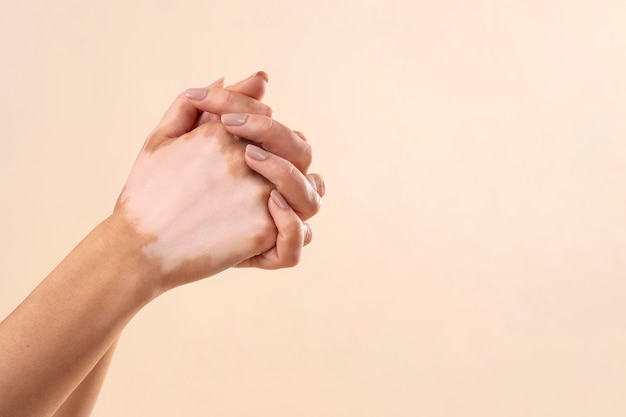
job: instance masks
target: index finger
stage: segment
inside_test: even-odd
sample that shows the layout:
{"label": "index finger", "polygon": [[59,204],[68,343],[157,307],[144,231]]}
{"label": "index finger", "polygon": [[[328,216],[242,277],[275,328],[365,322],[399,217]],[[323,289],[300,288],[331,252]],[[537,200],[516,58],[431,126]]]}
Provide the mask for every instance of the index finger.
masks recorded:
{"label": "index finger", "polygon": [[[259,71],[249,77],[225,88],[236,93],[242,94],[257,100],[261,100],[264,96],[266,91],[269,77],[264,71]],[[218,120],[219,116],[209,112],[201,112],[201,113],[193,127],[194,128],[208,122]],[[193,104],[195,102],[191,101],[189,102]]]}
{"label": "index finger", "polygon": [[260,115],[250,114],[229,114],[222,115],[221,120],[225,127],[230,133],[237,136],[254,142],[268,151],[289,161],[295,165],[302,173],[306,173],[312,162],[313,156],[312,148],[302,134],[294,131],[277,121],[269,117]]}
{"label": "index finger", "polygon": [[258,114],[271,117],[273,113],[271,108],[265,104],[249,96],[230,90],[217,87],[209,87],[207,88],[193,88],[186,90],[185,95],[191,104],[198,110],[220,115],[226,113],[247,113]]}

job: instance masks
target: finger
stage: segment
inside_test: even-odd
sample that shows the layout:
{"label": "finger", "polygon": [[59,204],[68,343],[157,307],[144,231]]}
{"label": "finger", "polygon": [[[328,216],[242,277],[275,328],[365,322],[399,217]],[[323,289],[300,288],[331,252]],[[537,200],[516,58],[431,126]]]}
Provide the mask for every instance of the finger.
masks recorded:
{"label": "finger", "polygon": [[[274,184],[279,192],[283,195],[290,205],[302,220],[306,220],[319,211],[321,204],[321,197],[316,188],[311,181],[290,162],[276,155],[274,155],[252,144],[247,144],[245,154],[245,159],[248,166]],[[313,177],[315,182],[316,184],[318,177]]]}
{"label": "finger", "polygon": [[298,131],[294,131],[294,133],[300,137],[303,141],[307,142],[307,140],[303,133]]}
{"label": "finger", "polygon": [[297,133],[270,117],[256,114],[248,114],[229,113],[221,115],[221,121],[229,132],[234,135],[254,142],[266,150],[287,160],[293,163],[301,172],[306,173],[312,162],[313,154],[311,147],[301,134]]}
{"label": "finger", "polygon": [[268,206],[269,211],[274,221],[278,232],[275,246],[271,249],[261,254],[246,260],[237,266],[243,267],[245,266],[266,269],[275,269],[292,267],[298,264],[300,260],[303,246],[310,242],[312,234],[308,231],[310,230],[299,218],[283,197],[277,190],[273,190],[270,195]]}
{"label": "finger", "polygon": [[209,122],[216,121],[217,121],[221,118],[219,116],[212,113],[202,111],[200,115],[199,115],[195,124],[193,127],[194,129],[199,126]]}
{"label": "finger", "polygon": [[305,236],[303,246],[306,246],[311,243],[311,242],[313,238],[313,230],[309,223],[304,223],[305,228],[306,228],[305,232]]}
{"label": "finger", "polygon": [[269,80],[268,74],[263,71],[259,71],[245,79],[227,87],[226,89],[248,96],[257,100],[262,100],[265,94]]}
{"label": "finger", "polygon": [[324,196],[326,192],[326,186],[325,181],[322,176],[316,173],[311,173],[313,174],[307,174],[306,177],[313,187],[316,190],[320,197],[324,197]]}
{"label": "finger", "polygon": [[207,88],[194,88],[186,90],[185,94],[190,103],[199,110],[220,115],[226,113],[250,113],[268,116],[272,116],[272,111],[270,107],[253,98],[235,91],[230,90],[217,87],[209,87]]}
{"label": "finger", "polygon": [[[268,80],[268,76],[264,71],[259,71],[249,77],[230,86],[226,87],[226,89],[242,94],[257,100],[261,100],[264,96],[266,91]],[[219,116],[212,113],[202,111],[198,117],[193,127],[194,128],[208,122],[219,120]]]}
{"label": "finger", "polygon": [[[180,93],[162,117],[160,121],[155,128],[146,141],[145,148],[149,150],[155,148],[165,140],[175,138],[190,131],[194,126],[198,117],[199,111],[188,99],[184,93]],[[222,88],[225,79],[221,78],[210,84],[209,88]]]}

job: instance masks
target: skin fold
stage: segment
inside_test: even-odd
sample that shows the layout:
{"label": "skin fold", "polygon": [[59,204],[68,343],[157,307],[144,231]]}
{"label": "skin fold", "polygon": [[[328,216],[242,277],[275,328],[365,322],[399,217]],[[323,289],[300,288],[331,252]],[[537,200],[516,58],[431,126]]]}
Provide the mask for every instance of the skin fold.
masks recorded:
{"label": "skin fold", "polygon": [[172,288],[207,277],[233,266],[273,269],[295,266],[299,261],[302,249],[312,238],[312,229],[305,221],[318,212],[325,187],[322,176],[307,173],[311,161],[312,149],[302,134],[293,131],[273,119],[271,108],[261,102],[267,83],[267,74],[260,72],[225,89],[221,79],[207,87],[188,90],[178,96],[144,144],[110,216],[97,225],[0,325],[0,417],[56,416],[88,417],[93,407],[121,332],[134,315],[152,300]]}

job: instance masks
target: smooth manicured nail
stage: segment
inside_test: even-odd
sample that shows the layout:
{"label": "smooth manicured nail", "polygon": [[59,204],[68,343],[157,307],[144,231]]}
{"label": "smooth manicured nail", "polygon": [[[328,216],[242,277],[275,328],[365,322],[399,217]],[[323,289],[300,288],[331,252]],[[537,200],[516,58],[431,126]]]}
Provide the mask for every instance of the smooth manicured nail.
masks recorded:
{"label": "smooth manicured nail", "polygon": [[208,91],[207,88],[191,88],[186,90],[185,94],[188,99],[193,100],[200,100],[204,99],[207,95]]}
{"label": "smooth manicured nail", "polygon": [[251,158],[259,161],[263,161],[267,159],[268,158],[270,154],[266,151],[261,148],[251,144],[246,145],[246,154],[251,157]]}
{"label": "smooth manicured nail", "polygon": [[275,189],[271,191],[271,196],[274,201],[281,209],[286,209],[290,207],[282,195]]}
{"label": "smooth manicured nail", "polygon": [[240,126],[244,124],[245,124],[248,119],[248,115],[244,114],[234,113],[227,113],[229,114],[224,114],[221,116],[221,120],[224,125],[231,126]]}

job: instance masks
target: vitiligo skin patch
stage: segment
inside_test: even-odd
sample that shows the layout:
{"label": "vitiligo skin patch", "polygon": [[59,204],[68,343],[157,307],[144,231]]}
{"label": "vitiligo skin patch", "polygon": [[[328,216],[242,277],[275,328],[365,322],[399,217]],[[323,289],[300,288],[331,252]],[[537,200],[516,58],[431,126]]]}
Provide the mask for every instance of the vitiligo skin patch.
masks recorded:
{"label": "vitiligo skin patch", "polygon": [[149,140],[137,159],[116,206],[116,211],[122,211],[131,226],[143,240],[142,252],[151,263],[155,263],[165,275],[177,280],[190,281],[214,274],[271,248],[275,243],[276,229],[266,206],[272,186],[262,177],[248,168],[244,160],[245,143],[237,140],[218,122],[209,122],[176,139],[168,139],[151,149]]}

